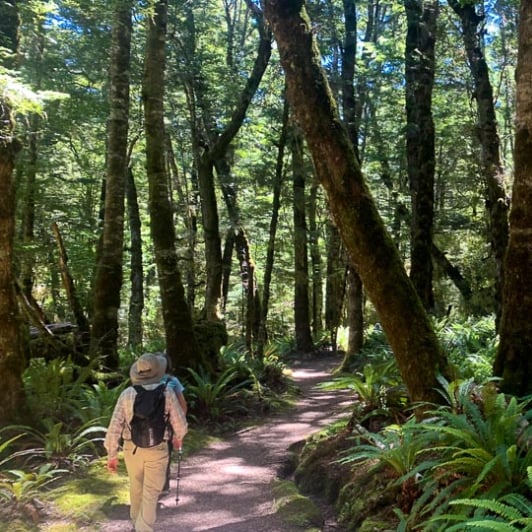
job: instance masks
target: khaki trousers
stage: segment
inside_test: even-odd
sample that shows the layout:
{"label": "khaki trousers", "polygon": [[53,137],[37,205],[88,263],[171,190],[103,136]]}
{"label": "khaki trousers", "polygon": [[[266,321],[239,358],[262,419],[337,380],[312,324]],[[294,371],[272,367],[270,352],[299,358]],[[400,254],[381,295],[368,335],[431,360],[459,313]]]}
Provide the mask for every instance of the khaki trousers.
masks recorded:
{"label": "khaki trousers", "polygon": [[132,442],[127,439],[124,443],[124,459],[130,482],[130,515],[136,532],[152,532],[156,518],[158,498],[165,482],[167,465],[169,456],[168,441],[163,441],[159,445],[149,448],[136,447]]}

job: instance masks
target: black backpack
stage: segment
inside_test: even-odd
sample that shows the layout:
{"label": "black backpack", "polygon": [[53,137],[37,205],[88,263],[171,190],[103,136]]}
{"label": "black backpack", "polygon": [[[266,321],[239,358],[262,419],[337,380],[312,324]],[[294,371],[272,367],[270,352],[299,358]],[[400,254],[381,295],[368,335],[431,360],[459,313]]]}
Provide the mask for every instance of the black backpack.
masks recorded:
{"label": "black backpack", "polygon": [[165,411],[165,395],[166,383],[158,385],[155,389],[150,390],[138,385],[133,386],[137,393],[135,398],[133,410],[133,415],[130,426],[132,440],[136,447],[147,448],[160,444],[163,440],[168,421]]}

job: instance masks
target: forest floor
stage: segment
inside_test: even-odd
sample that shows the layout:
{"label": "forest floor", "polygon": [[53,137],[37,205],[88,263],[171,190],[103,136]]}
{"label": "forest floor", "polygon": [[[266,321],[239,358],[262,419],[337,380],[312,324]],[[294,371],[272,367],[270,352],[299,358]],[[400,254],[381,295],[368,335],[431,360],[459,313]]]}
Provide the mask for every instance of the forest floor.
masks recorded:
{"label": "forest floor", "polygon": [[[275,482],[282,477],[291,458],[293,447],[346,413],[345,408],[352,403],[353,395],[347,392],[323,392],[315,387],[318,383],[330,380],[332,371],[341,361],[340,357],[324,354],[306,358],[291,365],[293,381],[300,391],[296,404],[285,411],[267,419],[258,426],[244,429],[189,456],[181,464],[181,479],[179,485],[179,500],[176,504],[176,480],[172,480],[170,493],[161,498],[155,530],[159,532],[175,531],[184,532],[208,531],[225,532],[291,532],[304,529],[323,532],[340,531],[332,509],[314,500],[321,512],[321,525],[302,524],[296,526],[285,512],[278,511],[274,493]],[[128,514],[128,505],[113,507],[108,521],[98,524],[101,532],[124,532],[132,530]],[[177,464],[173,464],[174,479],[177,471]]]}

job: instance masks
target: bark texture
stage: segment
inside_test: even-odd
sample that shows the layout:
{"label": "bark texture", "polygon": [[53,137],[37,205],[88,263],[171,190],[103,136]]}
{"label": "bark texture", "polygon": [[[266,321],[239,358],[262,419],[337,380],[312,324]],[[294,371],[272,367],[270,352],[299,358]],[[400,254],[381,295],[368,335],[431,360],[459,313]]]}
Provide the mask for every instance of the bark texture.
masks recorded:
{"label": "bark texture", "polygon": [[281,195],[284,172],[284,156],[287,143],[288,131],[289,109],[288,103],[285,98],[283,105],[282,127],[278,143],[278,148],[273,186],[272,214],[270,222],[268,243],[264,270],[262,300],[258,337],[256,352],[257,356],[262,360],[265,348],[268,338],[267,323],[269,307],[271,282],[274,264],[275,245],[281,202]]}
{"label": "bark texture", "polygon": [[22,373],[25,366],[25,357],[22,328],[15,289],[15,281],[13,265],[13,245],[15,226],[15,197],[13,181],[13,173],[15,157],[20,147],[17,140],[13,138],[13,125],[11,119],[11,111],[8,103],[0,97],[0,377],[3,393],[0,405],[0,426],[4,426],[9,422],[13,422],[20,418],[24,399],[22,381]]}
{"label": "bark texture", "polygon": [[[342,105],[343,117],[349,137],[353,145],[358,160],[361,161],[361,155],[358,149],[358,132],[360,124],[366,91],[366,81],[362,75],[358,85],[356,96],[354,91],[355,75],[357,33],[356,14],[356,5],[354,0],[343,0],[345,21],[344,26],[344,44],[342,52],[342,70],[341,74],[342,86]],[[363,345],[364,339],[364,309],[363,286],[359,276],[352,265],[347,268],[348,274],[347,290],[345,292],[347,299],[346,306],[349,337],[347,349],[343,364],[347,364],[349,358],[357,355]],[[368,16],[368,26],[366,30],[366,36],[370,35],[370,20]]]}
{"label": "bark texture", "polygon": [[130,230],[130,247],[131,251],[130,268],[130,275],[131,291],[129,304],[128,323],[128,347],[135,351],[141,349],[143,338],[143,323],[144,295],[142,242],[141,223],[136,186],[132,170],[129,167],[126,188],[126,192],[129,224]]}
{"label": "bark texture", "polygon": [[143,83],[143,96],[145,108],[146,146],[146,162],[149,184],[149,204],[151,231],[154,247],[166,337],[166,347],[173,366],[178,371],[188,367],[196,368],[200,365],[207,367],[202,358],[202,354],[194,333],[191,314],[186,302],[185,293],[177,263],[173,217],[173,209],[169,194],[165,154],[166,150],[164,120],[165,43],[166,39],[167,5],[166,0],[159,0],[156,5],[154,17],[149,20]]}
{"label": "bark texture", "polygon": [[[0,405],[0,426],[4,426],[10,422],[19,422],[24,409],[24,399],[22,375],[25,365],[25,346],[20,314],[17,301],[14,269],[13,264],[13,250],[15,226],[15,194],[13,176],[16,155],[20,148],[20,144],[14,136],[14,125],[9,104],[0,93],[0,379],[3,395]],[[17,50],[19,21],[16,3],[0,2],[0,44],[15,54]],[[2,66],[12,66],[12,58],[0,59]]]}
{"label": "bark texture", "polygon": [[488,210],[489,228],[489,237],[496,268],[495,277],[495,302],[497,321],[500,322],[501,306],[501,294],[504,281],[504,257],[508,241],[508,213],[509,205],[504,185],[503,168],[500,155],[500,140],[498,134],[493,93],[489,75],[489,70],[483,51],[483,25],[479,29],[479,25],[483,20],[483,16],[477,14],[475,4],[471,2],[460,2],[456,0],[448,0],[451,7],[456,13],[460,17],[465,47],[471,72],[474,82],[474,91],[473,95],[477,103],[478,115],[478,132],[481,151],[481,173],[486,185],[486,205]]}
{"label": "bark texture", "polygon": [[[247,4],[255,20],[259,35],[258,49],[253,68],[235,103],[230,119],[225,127],[220,130],[217,121],[218,110],[212,110],[205,84],[199,73],[188,82],[189,100],[193,116],[193,144],[197,170],[205,244],[206,266],[206,288],[204,314],[207,320],[217,321],[221,318],[223,305],[222,296],[222,285],[223,273],[221,243],[214,175],[214,169],[227,162],[230,145],[242,126],[249,106],[268,64],[271,53],[271,33],[264,23],[262,12],[254,3],[248,0]],[[195,35],[193,22],[190,14],[190,25],[191,37]],[[203,117],[196,114],[199,109],[203,110]],[[254,292],[254,287],[250,287],[250,294]],[[253,301],[252,295],[246,300]]]}
{"label": "bark texture", "polygon": [[118,336],[118,313],[120,305],[120,293],[122,286],[124,227],[125,196],[127,169],[127,154],[129,119],[129,75],[132,23],[130,2],[118,2],[114,16],[110,61],[110,115],[108,123],[108,142],[105,183],[104,225],[100,244],[94,284],[91,344],[92,355],[101,355],[107,368],[115,371],[120,366],[117,348]]}
{"label": "bark texture", "polygon": [[353,147],[341,122],[320,62],[319,52],[313,36],[313,32],[302,1],[286,0],[266,0],[265,13],[274,31],[287,80],[288,97],[306,137],[307,143],[312,153],[318,176],[327,193],[332,214],[351,260],[355,266],[378,313],[397,360],[399,368],[412,400],[428,400],[439,401],[437,374],[441,373],[449,377],[448,363],[441,350],[429,319],[407,275],[393,242],[387,233],[362,175]]}
{"label": "bark texture", "polygon": [[432,113],[432,94],[435,64],[434,58],[436,25],[438,13],[438,1],[406,0],[407,30],[405,51],[407,136],[406,134],[407,156],[407,166],[410,188],[412,212],[411,219],[411,254],[410,277],[426,310],[432,310],[434,306],[432,283],[433,270],[431,257],[434,208],[435,135]]}
{"label": "bark texture", "polygon": [[518,57],[516,76],[516,133],[514,158],[515,162],[515,177],[513,186],[509,242],[505,262],[505,280],[503,294],[503,306],[500,327],[500,342],[494,368],[495,375],[502,377],[501,386],[502,391],[520,396],[532,394],[532,328],[530,324],[532,313],[532,125],[532,1],[522,0],[520,10]]}
{"label": "bark texture", "polygon": [[292,128],[292,146],[291,144],[292,158],[293,203],[294,247],[294,313],[296,349],[301,352],[310,352],[313,348],[313,344],[310,323],[310,307],[308,261],[308,249],[305,198],[305,172],[303,158],[303,139],[297,128]]}

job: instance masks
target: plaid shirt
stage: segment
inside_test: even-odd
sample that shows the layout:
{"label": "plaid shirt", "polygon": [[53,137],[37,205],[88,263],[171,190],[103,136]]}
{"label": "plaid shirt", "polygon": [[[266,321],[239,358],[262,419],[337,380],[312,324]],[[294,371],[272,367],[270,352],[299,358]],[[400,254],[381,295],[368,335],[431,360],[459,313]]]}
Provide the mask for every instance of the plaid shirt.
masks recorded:
{"label": "plaid shirt", "polygon": [[[126,441],[131,439],[130,425],[129,424],[133,416],[133,409],[136,393],[137,393],[131,385],[123,391],[119,397],[114,409],[106,435],[104,445],[107,451],[109,459],[117,458],[121,437]],[[187,422],[173,390],[167,388],[165,391],[165,411],[173,431],[173,437],[180,440],[184,437],[187,431]],[[143,386],[147,389],[153,389],[157,387],[159,383]],[[166,440],[171,439],[171,431],[167,428],[165,435]]]}

